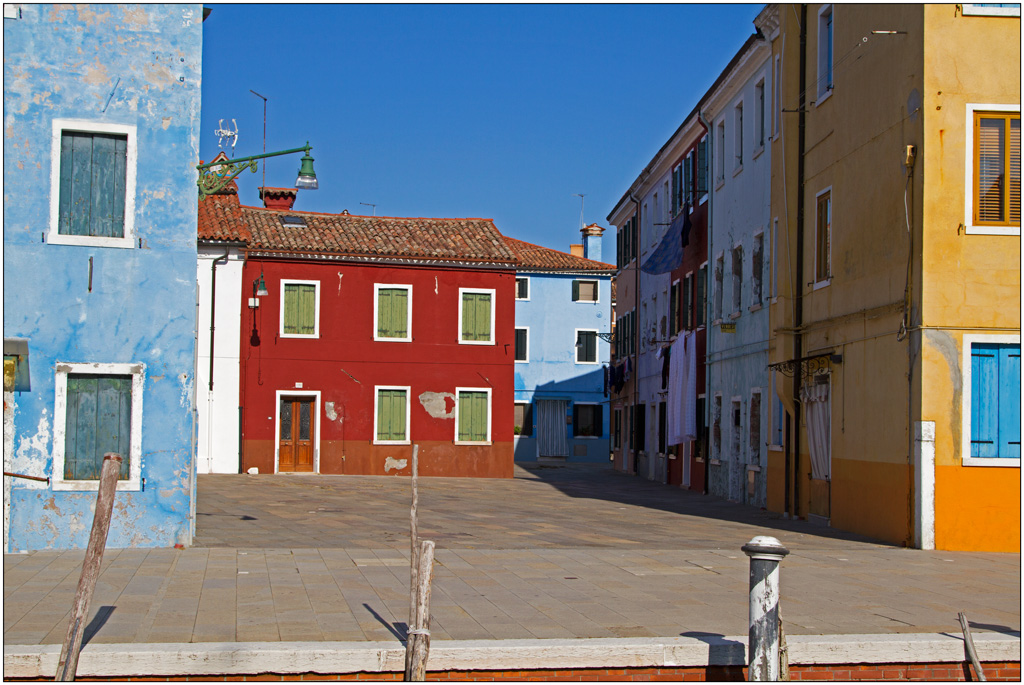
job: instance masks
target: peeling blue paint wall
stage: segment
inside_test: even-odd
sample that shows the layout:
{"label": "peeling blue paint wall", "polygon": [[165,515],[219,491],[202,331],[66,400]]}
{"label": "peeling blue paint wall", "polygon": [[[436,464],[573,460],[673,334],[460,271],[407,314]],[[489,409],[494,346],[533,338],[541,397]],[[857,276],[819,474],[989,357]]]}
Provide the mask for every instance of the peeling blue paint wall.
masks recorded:
{"label": "peeling blue paint wall", "polygon": [[[532,272],[518,272],[516,276],[529,278],[529,299],[516,301],[515,327],[529,329],[528,362],[515,364],[515,402],[533,403],[533,417],[535,425],[538,413],[535,401],[541,399],[567,400],[566,433],[569,443],[567,462],[604,462],[609,460],[609,399],[604,393],[604,367],[610,360],[610,344],[599,338],[597,344],[597,364],[576,364],[576,329],[596,330],[602,333],[610,333],[611,276],[555,274]],[[602,408],[602,428],[600,438],[574,438],[572,420],[574,403],[600,404]],[[577,279],[598,281],[598,302],[573,302],[572,297],[572,282]],[[516,436],[515,461],[536,461],[538,457],[536,425],[531,437]]]}
{"label": "peeling blue paint wall", "polygon": [[[200,103],[203,11],[201,5],[24,5],[4,25],[4,337],[28,338],[32,390],[13,394],[14,431],[11,443],[5,445],[5,470],[45,477],[54,476],[55,418],[56,363],[144,364],[141,431],[141,484],[136,490],[118,491],[108,543],[110,547],[190,545],[193,531],[194,472],[193,405],[196,299],[196,173]],[[134,127],[137,156],[131,245],[120,247],[55,243],[50,238],[51,178],[55,119]],[[46,483],[17,479],[11,481],[9,551],[85,548],[92,523],[95,492],[55,491]]]}

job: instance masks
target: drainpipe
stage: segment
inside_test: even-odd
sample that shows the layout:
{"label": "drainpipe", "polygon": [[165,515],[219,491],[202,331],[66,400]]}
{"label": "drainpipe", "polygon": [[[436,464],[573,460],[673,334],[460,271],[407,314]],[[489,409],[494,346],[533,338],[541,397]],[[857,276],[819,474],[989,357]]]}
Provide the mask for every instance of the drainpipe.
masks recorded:
{"label": "drainpipe", "polygon": [[[631,188],[627,196],[634,204],[637,230],[633,248],[636,252],[634,261],[635,290],[633,364],[634,386],[634,415],[631,447],[634,454],[633,469],[634,474],[638,474],[638,464],[639,452],[637,448],[638,422],[636,413],[639,402],[639,358],[640,336],[641,327],[638,323],[641,309],[640,273],[639,264],[641,253],[640,249],[642,228],[640,203],[633,195]],[[646,431],[646,414],[644,420],[644,427]]]}
{"label": "drainpipe", "polygon": [[210,338],[210,357],[209,380],[209,391],[212,392],[214,387],[214,381],[213,377],[214,369],[215,316],[216,294],[216,283],[217,265],[227,263],[230,250],[225,250],[223,255],[215,259],[212,263],[211,294],[211,315]]}
{"label": "drainpipe", "polygon": [[[699,123],[703,126],[708,139],[706,164],[707,168],[706,177],[709,187],[707,188],[708,202],[706,225],[706,232],[708,244],[708,277],[712,276],[711,265],[713,256],[712,223],[713,196],[712,187],[714,183],[712,174],[713,166],[713,138],[710,134],[711,130],[711,122],[705,118],[702,110],[698,109],[697,115]],[[710,375],[707,363],[707,353],[705,359],[705,408],[704,425],[709,426],[711,391]],[[709,494],[710,449],[710,445],[705,444],[704,464],[705,462],[703,494]],[[711,319],[707,306],[705,306],[706,327],[705,325],[706,336],[710,337],[711,327],[708,323]],[[709,284],[705,282],[705,298],[710,289]]]}
{"label": "drainpipe", "polygon": [[[807,56],[807,4],[801,4],[800,24],[800,36],[798,126],[798,160],[796,249],[797,253],[796,266],[796,291],[794,295],[794,359],[800,359],[802,355],[802,316],[804,245],[805,213],[805,186],[806,92],[807,84],[806,70]],[[800,388],[802,376],[800,369],[794,374],[793,391],[795,422],[793,434],[793,488],[790,514],[792,518],[797,518],[799,510],[800,492],[800,460],[801,434],[800,427],[801,415]]]}

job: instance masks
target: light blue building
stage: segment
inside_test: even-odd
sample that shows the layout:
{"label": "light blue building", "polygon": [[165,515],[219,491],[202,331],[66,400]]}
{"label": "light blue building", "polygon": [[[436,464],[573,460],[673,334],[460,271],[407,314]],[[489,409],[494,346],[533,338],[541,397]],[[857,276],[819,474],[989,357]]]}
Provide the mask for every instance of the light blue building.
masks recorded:
{"label": "light blue building", "polygon": [[609,339],[611,331],[612,281],[616,266],[601,262],[601,235],[605,229],[593,224],[582,229],[584,245],[572,247],[583,256],[558,251],[506,237],[506,242],[518,259],[515,310],[516,341],[515,360],[515,461],[555,460],[569,462],[600,462],[609,460],[609,408],[605,374],[610,355]]}
{"label": "light blue building", "polygon": [[197,177],[203,10],[201,5],[72,5],[4,4],[4,27],[4,470],[19,475],[5,478],[4,551],[85,548],[92,524],[100,463],[105,452],[118,452],[124,457],[108,542],[109,547],[157,547],[191,543],[194,527],[195,464],[193,390],[195,374]]}

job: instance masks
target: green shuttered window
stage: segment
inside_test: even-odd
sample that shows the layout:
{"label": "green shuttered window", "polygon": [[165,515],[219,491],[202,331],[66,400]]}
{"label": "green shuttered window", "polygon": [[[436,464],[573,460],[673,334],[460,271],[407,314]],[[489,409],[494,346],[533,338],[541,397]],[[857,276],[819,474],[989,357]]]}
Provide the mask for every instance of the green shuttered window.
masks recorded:
{"label": "green shuttered window", "polygon": [[575,348],[576,348],[576,363],[597,363],[597,332],[578,330]]}
{"label": "green shuttered window", "polygon": [[461,342],[492,342],[491,330],[492,320],[492,295],[488,292],[464,292],[462,293],[461,332]]}
{"label": "green shuttered window", "polygon": [[64,480],[98,480],[104,453],[111,452],[119,454],[123,459],[119,479],[128,479],[130,470],[131,403],[132,377],[119,375],[69,374],[67,378],[64,471],[63,476]]}
{"label": "green shuttered window", "polygon": [[313,336],[317,335],[316,284],[284,283],[283,322],[282,331],[284,335],[302,335]]}
{"label": "green shuttered window", "polygon": [[489,441],[489,423],[488,419],[489,409],[489,394],[485,391],[458,391],[458,412],[457,441],[462,442],[484,442]]}
{"label": "green shuttered window", "polygon": [[380,442],[404,442],[408,440],[407,425],[407,389],[377,389],[377,423],[376,440]]}
{"label": "green shuttered window", "polygon": [[409,339],[409,312],[410,292],[407,287],[382,287],[377,288],[377,327],[376,338],[381,339],[396,339],[405,340]]}
{"label": "green shuttered window", "polygon": [[123,238],[125,231],[125,214],[128,137],[124,135],[63,131],[61,135],[59,178],[58,221],[58,233],[62,235]]}

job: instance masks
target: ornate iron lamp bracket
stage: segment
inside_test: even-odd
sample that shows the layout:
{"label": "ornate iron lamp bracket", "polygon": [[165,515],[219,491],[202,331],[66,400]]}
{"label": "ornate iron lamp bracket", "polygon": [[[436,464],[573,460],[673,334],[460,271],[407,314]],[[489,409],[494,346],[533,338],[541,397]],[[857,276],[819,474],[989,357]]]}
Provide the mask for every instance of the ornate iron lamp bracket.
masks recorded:
{"label": "ornate iron lamp bracket", "polygon": [[832,363],[841,363],[842,356],[831,352],[823,353],[776,363],[768,366],[769,370],[778,371],[788,377],[793,377],[799,372],[801,380],[813,378],[818,375],[830,371]]}

